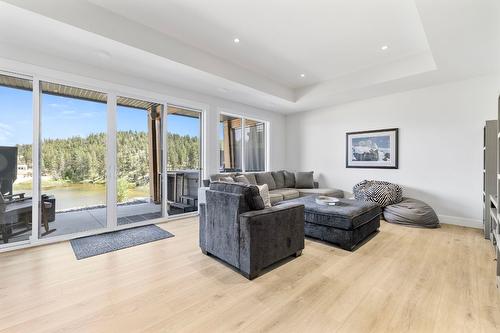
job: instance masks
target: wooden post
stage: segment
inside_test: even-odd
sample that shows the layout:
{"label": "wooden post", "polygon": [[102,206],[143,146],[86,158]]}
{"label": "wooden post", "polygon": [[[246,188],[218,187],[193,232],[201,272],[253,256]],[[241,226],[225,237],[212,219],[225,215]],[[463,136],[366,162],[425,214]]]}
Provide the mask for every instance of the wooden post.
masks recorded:
{"label": "wooden post", "polygon": [[161,203],[161,173],[160,175],[161,167],[161,145],[160,147],[161,139],[161,105],[152,105],[148,111],[149,115],[148,127],[149,153],[149,163],[150,185],[150,196],[153,202],[157,203]]}

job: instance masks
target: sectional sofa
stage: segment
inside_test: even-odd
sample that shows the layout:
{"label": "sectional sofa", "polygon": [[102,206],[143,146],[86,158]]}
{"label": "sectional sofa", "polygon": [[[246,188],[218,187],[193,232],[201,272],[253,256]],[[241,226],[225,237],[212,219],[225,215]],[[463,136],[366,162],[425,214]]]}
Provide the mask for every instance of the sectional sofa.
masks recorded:
{"label": "sectional sofa", "polygon": [[[269,189],[271,204],[274,205],[280,202],[297,198],[309,195],[322,195],[343,198],[344,194],[342,190],[331,188],[325,188],[319,187],[319,183],[313,179],[313,172],[292,172],[285,170],[278,170],[280,171],[247,173],[224,173],[214,174],[210,176],[210,181],[223,181],[246,182],[253,185],[260,185],[267,184]],[[204,191],[207,189],[202,189],[199,194],[200,203],[204,201]],[[204,186],[208,187],[209,183],[206,180]]]}

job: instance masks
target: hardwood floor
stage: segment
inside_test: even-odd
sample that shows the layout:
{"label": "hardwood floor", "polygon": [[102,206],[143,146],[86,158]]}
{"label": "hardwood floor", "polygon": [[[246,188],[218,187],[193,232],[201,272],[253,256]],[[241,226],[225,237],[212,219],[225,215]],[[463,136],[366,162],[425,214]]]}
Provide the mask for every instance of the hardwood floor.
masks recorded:
{"label": "hardwood floor", "polygon": [[202,254],[199,249],[197,219],[191,218],[159,225],[176,235],[172,238],[95,257],[77,261],[68,242],[0,254],[0,332],[198,332],[271,331],[282,332],[500,332],[500,291],[496,289],[492,247],[479,230],[446,225],[436,230],[415,229],[382,223],[380,233],[353,253],[309,239],[302,256],[284,263],[253,281],[248,281],[225,264]]}

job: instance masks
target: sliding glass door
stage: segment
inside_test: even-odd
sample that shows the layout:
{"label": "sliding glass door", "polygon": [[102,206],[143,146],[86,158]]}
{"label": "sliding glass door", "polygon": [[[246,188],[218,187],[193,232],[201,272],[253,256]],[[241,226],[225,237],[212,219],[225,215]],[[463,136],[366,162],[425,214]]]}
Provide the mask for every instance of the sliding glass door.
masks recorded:
{"label": "sliding glass door", "polygon": [[[22,242],[56,241],[149,223],[170,216],[196,212],[198,208],[198,189],[200,185],[202,165],[202,112],[191,108],[156,102],[152,99],[133,98],[107,91],[43,79],[12,75],[0,74],[0,248]],[[228,124],[232,142],[259,141],[259,130],[245,129],[237,122]],[[241,159],[242,149],[231,154],[235,169]],[[253,156],[259,164],[259,152],[253,152]],[[242,127],[235,137],[234,125]]]}
{"label": "sliding glass door", "polygon": [[41,122],[40,161],[41,196],[40,202],[41,238],[51,237],[103,229],[107,227],[106,182],[107,100],[107,95],[100,92],[48,82],[41,82],[41,92],[40,115]]}
{"label": "sliding glass door", "polygon": [[202,126],[202,113],[199,111],[177,106],[169,105],[167,110],[167,144],[168,148],[167,171],[168,215],[176,215],[198,211],[198,189],[200,185],[202,165],[201,150],[202,144],[201,140]]}
{"label": "sliding glass door", "polygon": [[164,118],[163,105],[156,103],[125,97],[118,97],[116,113],[117,117],[117,181],[116,185],[117,213],[117,224],[121,225],[146,221],[163,217],[163,188],[162,183],[163,165],[163,126]]}

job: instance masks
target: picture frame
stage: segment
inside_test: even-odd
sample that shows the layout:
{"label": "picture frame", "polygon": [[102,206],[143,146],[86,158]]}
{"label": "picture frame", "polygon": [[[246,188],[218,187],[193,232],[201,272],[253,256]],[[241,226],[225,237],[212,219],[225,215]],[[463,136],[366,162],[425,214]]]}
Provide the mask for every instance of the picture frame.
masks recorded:
{"label": "picture frame", "polygon": [[389,128],[387,129],[373,130],[353,132],[346,133],[346,168],[367,168],[390,169],[398,169],[399,149],[399,128]]}

